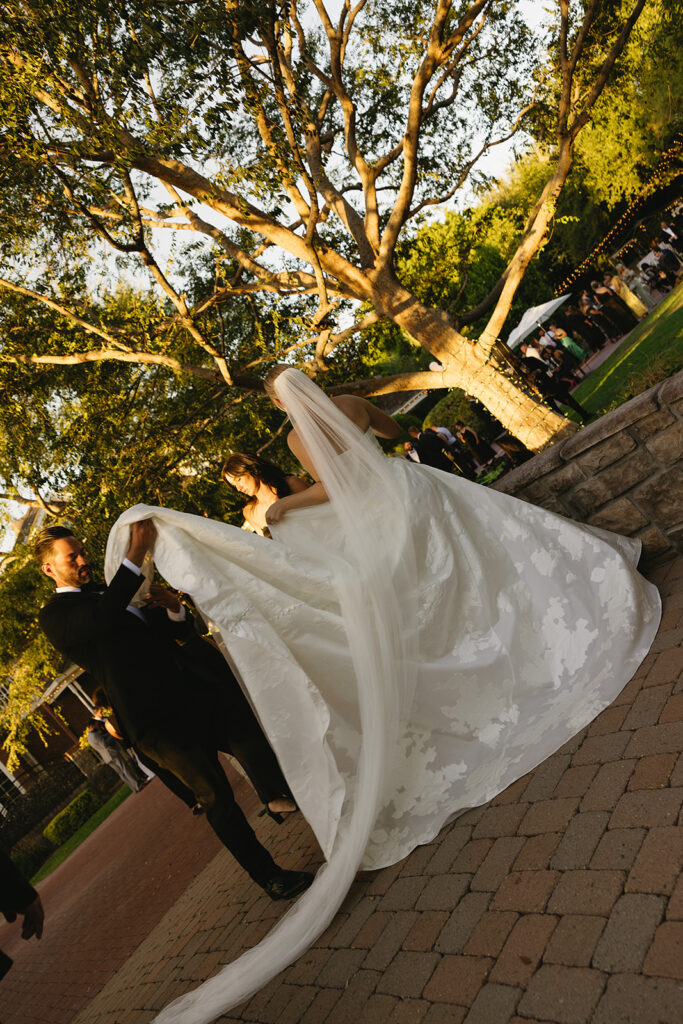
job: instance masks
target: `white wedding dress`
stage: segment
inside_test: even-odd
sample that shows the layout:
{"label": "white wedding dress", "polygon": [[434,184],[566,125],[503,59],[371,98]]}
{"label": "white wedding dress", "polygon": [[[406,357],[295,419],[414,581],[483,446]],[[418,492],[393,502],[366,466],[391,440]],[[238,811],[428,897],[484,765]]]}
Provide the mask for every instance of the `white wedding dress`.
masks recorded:
{"label": "white wedding dress", "polygon": [[591,720],[617,696],[648,651],[658,627],[661,607],[656,589],[634,570],[640,543],[584,527],[529,504],[431,468],[384,457],[372,438],[358,431],[304,376],[287,370],[280,392],[328,491],[330,503],[288,513],[274,529],[272,542],[225,524],[169,510],[138,505],[124,513],[110,534],[105,571],[109,579],[126,553],[129,522],[152,516],[158,529],[153,561],[169,584],[189,594],[220,637],[278,756],[293,793],[327,860],[315,882],[260,945],[162,1012],[159,1023],[204,1024],[248,997],[314,941],[334,915],[359,867],[372,869],[392,864],[435,836],[457,813],[486,801],[537,765]]}

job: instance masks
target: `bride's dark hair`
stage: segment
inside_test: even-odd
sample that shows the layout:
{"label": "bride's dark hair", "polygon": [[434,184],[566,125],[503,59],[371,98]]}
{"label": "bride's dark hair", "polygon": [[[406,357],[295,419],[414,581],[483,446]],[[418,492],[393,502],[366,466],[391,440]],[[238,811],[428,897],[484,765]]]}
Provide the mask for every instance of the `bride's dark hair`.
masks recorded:
{"label": "bride's dark hair", "polygon": [[[262,457],[237,452],[231,454],[224,463],[220,475],[223,482],[230,483],[226,480],[227,476],[237,477],[248,474],[254,477],[259,484],[263,483],[272,488],[277,494],[281,498],[291,494],[291,489],[287,481],[285,472],[277,465]],[[248,504],[256,500],[254,495]]]}

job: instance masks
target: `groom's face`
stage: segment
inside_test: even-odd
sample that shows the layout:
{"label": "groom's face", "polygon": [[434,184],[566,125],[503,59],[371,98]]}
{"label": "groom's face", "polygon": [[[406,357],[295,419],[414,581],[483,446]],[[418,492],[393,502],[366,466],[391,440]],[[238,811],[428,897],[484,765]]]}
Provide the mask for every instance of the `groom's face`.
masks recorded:
{"label": "groom's face", "polygon": [[92,570],[84,546],[76,537],[65,537],[54,541],[52,548],[46,561],[42,566],[42,570],[52,579],[57,587],[63,587],[67,586],[80,587],[91,580]]}

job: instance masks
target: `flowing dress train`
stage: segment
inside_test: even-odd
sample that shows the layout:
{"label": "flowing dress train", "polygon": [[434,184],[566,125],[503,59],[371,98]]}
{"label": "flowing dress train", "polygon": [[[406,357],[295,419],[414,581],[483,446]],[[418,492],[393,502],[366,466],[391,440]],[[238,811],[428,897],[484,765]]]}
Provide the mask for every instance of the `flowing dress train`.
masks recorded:
{"label": "flowing dress train", "polygon": [[[293,793],[327,860],[312,886],[263,942],[191,993],[172,1004],[156,1019],[162,1023],[204,1024],[245,999],[316,940],[334,914],[359,867],[375,869],[397,862],[465,809],[483,803],[539,764],[607,706],[632,676],[654,640],[660,617],[659,593],[635,569],[640,543],[582,526],[527,503],[426,466],[385,458],[367,435],[358,441],[362,452],[336,451],[360,528],[348,530],[335,502],[288,513],[274,529],[273,542],[222,523],[165,509],[138,505],[124,513],[110,534],[105,568],[109,578],[125,555],[129,522],[152,516],[158,531],[153,560],[168,584],[187,592],[221,638],[279,759]],[[391,497],[363,476],[362,462],[384,475]]]}

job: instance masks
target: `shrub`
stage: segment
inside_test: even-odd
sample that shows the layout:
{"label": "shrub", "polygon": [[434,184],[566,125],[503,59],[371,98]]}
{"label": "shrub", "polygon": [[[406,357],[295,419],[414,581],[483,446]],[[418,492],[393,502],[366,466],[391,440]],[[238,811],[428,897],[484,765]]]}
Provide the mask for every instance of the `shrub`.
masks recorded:
{"label": "shrub", "polygon": [[43,835],[57,847],[61,845],[73,835],[95,812],[101,805],[100,799],[90,790],[86,789],[66,806],[43,830]]}
{"label": "shrub", "polygon": [[28,790],[22,794],[18,789],[13,801],[7,809],[7,816],[0,823],[0,840],[8,848],[14,847],[20,839],[55,815],[56,811],[63,807],[84,782],[84,776],[75,765],[70,762],[59,761],[38,772],[37,781],[33,782],[34,776],[30,775],[22,780]]}
{"label": "shrub", "polygon": [[11,859],[26,879],[30,879],[55,850],[52,842],[44,836],[35,836],[25,837],[17,843],[11,852]]}
{"label": "shrub", "polygon": [[97,797],[100,804],[106,801],[121,785],[121,779],[113,769],[106,764],[102,763],[94,769],[88,781],[88,787]]}

